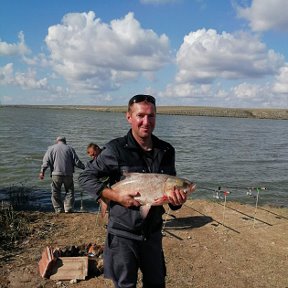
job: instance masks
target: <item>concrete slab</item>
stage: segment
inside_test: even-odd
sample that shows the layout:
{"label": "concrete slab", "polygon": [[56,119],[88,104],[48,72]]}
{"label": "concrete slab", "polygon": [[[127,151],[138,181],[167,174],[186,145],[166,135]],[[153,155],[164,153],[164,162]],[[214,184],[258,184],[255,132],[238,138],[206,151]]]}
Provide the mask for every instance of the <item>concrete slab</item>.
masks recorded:
{"label": "concrete slab", "polygon": [[84,280],[88,275],[88,257],[59,257],[55,263],[52,268],[50,279],[59,281],[61,280],[65,281],[66,280],[73,280],[71,279]]}

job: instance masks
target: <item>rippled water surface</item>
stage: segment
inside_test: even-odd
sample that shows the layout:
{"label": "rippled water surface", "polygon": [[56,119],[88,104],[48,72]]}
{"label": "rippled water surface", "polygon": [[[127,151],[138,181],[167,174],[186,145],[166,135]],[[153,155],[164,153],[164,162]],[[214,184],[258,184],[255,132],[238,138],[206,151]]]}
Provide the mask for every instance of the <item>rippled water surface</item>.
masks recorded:
{"label": "rippled water surface", "polygon": [[[172,144],[176,150],[176,162],[178,175],[187,178],[196,182],[199,187],[193,198],[213,199],[213,189],[220,188],[231,192],[228,199],[241,201],[245,203],[255,203],[255,198],[247,195],[248,187],[265,187],[269,189],[260,191],[260,204],[288,205],[288,125],[287,121],[183,116],[157,115],[157,127],[154,134]],[[48,146],[52,145],[58,135],[66,136],[68,144],[74,147],[80,158],[84,162],[90,160],[86,154],[86,147],[89,142],[95,142],[101,146],[111,139],[125,134],[129,128],[123,113],[109,113],[78,110],[0,107],[0,199],[7,199],[9,187],[20,186],[28,187],[38,205],[51,208],[50,197],[50,180],[48,176],[44,181],[38,180],[38,175],[41,164],[42,158]],[[75,174],[77,205],[79,206],[81,190],[77,183],[78,169]],[[95,203],[84,194],[82,198],[87,208],[95,207]]]}

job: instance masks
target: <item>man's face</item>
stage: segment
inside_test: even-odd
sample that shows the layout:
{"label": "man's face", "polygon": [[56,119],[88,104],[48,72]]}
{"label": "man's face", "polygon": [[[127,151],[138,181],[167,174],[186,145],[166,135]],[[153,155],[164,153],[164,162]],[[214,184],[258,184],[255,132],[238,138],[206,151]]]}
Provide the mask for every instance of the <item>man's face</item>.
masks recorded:
{"label": "man's face", "polygon": [[90,157],[95,158],[99,155],[100,151],[100,149],[98,152],[98,148],[96,151],[93,147],[89,147],[87,150],[87,153]]}
{"label": "man's face", "polygon": [[152,103],[144,101],[144,102],[135,103],[130,107],[130,111],[126,114],[127,121],[131,124],[132,131],[134,136],[144,139],[150,137],[155,127],[156,119],[156,114],[155,107]]}

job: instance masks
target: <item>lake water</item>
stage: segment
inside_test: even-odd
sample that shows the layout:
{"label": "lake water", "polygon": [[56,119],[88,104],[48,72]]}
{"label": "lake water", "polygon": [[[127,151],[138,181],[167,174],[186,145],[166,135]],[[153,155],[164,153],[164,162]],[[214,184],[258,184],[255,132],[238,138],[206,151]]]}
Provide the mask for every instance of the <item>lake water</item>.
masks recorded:
{"label": "lake water", "polygon": [[[255,203],[256,190],[252,190],[252,195],[247,195],[248,187],[267,187],[267,190],[260,190],[259,204],[288,205],[288,121],[205,117],[157,115],[157,127],[153,133],[159,137],[171,143],[176,148],[176,164],[178,176],[185,177],[197,183],[198,189],[193,198],[211,199],[215,196],[214,189],[229,190],[228,200],[236,200],[246,203]],[[7,199],[10,187],[23,187],[27,188],[35,204],[44,209],[52,209],[50,197],[50,181],[48,172],[44,181],[37,180],[43,156],[48,146],[52,145],[58,135],[66,136],[68,144],[74,147],[82,162],[90,160],[86,154],[86,147],[89,142],[95,142],[101,146],[111,139],[125,134],[129,128],[123,113],[111,113],[77,110],[2,107],[0,111],[0,200]],[[76,196],[76,208],[79,208],[81,196],[86,210],[95,209],[96,205],[79,187],[77,180],[80,171],[76,168],[75,178]]]}

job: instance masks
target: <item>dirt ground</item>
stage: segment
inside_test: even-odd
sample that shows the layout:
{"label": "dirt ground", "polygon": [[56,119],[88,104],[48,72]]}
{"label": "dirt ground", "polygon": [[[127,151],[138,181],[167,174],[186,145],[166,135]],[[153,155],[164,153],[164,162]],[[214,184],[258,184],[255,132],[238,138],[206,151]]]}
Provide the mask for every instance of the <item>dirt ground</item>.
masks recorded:
{"label": "dirt ground", "polygon": [[[209,202],[201,200],[190,200],[179,210],[163,217],[166,221],[163,241],[167,270],[167,288],[204,287],[231,287],[235,288],[270,287],[288,288],[288,208],[277,208],[268,206],[258,207],[255,218],[255,207],[231,202],[227,202],[224,210],[224,202]],[[46,246],[59,247],[64,247],[68,245],[79,245],[90,242],[100,244],[104,243],[106,230],[104,226],[108,216],[103,220],[94,213],[83,213],[61,214],[33,212],[26,212],[29,218],[32,234],[19,245],[19,250],[7,253],[2,252],[0,256],[0,288],[9,287],[17,288],[36,287],[80,287],[86,288],[105,287],[113,287],[110,281],[104,279],[102,275],[72,284],[67,281],[58,282],[40,278],[37,264],[41,257],[41,253]]]}

